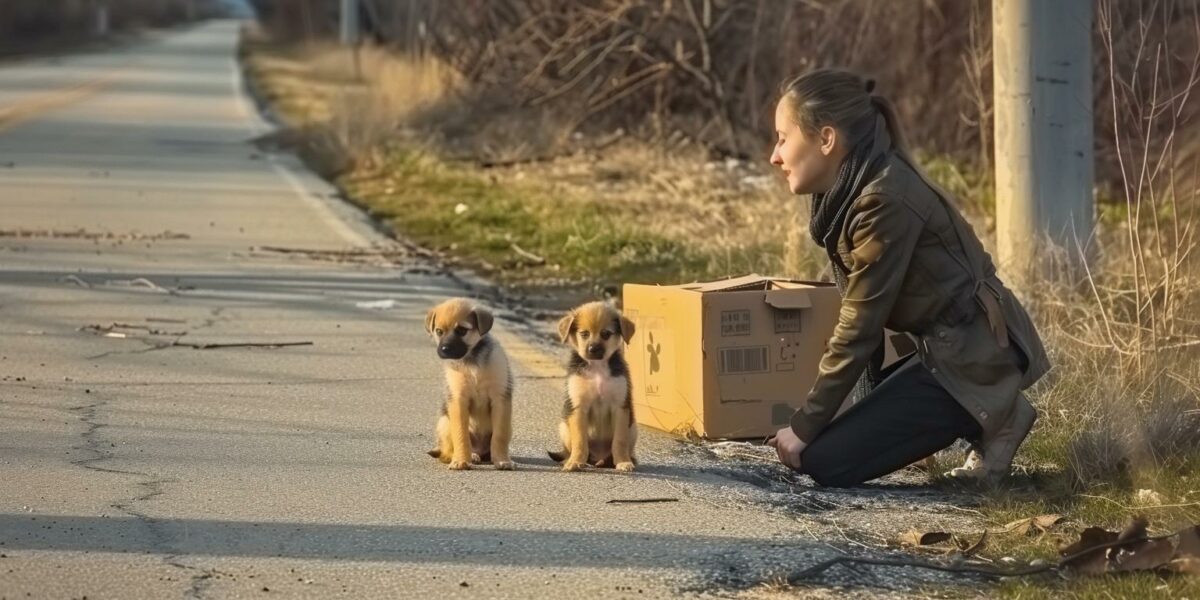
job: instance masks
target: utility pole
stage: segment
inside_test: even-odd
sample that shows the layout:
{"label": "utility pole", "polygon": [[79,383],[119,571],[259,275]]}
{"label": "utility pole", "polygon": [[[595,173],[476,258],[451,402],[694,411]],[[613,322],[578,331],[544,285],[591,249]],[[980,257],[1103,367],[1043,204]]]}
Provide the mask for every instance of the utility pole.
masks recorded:
{"label": "utility pole", "polygon": [[109,10],[107,2],[101,0],[95,4],[95,9],[94,32],[97,37],[106,37],[109,33],[110,28],[109,19]]}
{"label": "utility pole", "polygon": [[[992,0],[995,127],[997,258],[1003,273],[1022,288],[1051,275],[1046,268],[1055,263],[1049,257],[1067,257],[1066,266],[1074,271],[1087,259],[1080,249],[1086,247],[1096,220],[1093,193],[1093,133],[1092,46],[1093,0]],[[1047,241],[1059,249],[1045,247]]]}
{"label": "utility pole", "polygon": [[359,0],[340,0],[340,40],[342,45],[350,47],[355,79],[362,82],[362,73],[359,40],[360,40],[359,5]]}
{"label": "utility pole", "polygon": [[340,5],[340,42],[344,45],[354,45],[358,43],[360,34],[359,15],[359,4],[358,0],[341,0]]}

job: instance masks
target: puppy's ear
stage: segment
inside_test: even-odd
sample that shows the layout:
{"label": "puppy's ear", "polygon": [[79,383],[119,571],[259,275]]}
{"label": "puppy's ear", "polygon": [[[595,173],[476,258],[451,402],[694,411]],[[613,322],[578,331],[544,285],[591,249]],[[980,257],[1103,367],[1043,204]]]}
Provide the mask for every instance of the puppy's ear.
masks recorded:
{"label": "puppy's ear", "polygon": [[430,309],[427,315],[425,323],[425,328],[428,334],[432,334],[434,329],[435,321],[438,309],[435,307]]}
{"label": "puppy's ear", "polygon": [[570,335],[574,322],[576,316],[574,310],[560,320],[558,324],[558,331],[560,336],[560,340],[565,344],[570,336]]}
{"label": "puppy's ear", "polygon": [[471,315],[475,323],[476,328],[480,335],[486,334],[492,327],[494,322],[494,318],[491,312],[484,308],[480,307],[475,307],[472,311]]}
{"label": "puppy's ear", "polygon": [[619,320],[620,331],[623,339],[628,344],[633,336],[635,331],[635,326],[633,322],[622,314]]}

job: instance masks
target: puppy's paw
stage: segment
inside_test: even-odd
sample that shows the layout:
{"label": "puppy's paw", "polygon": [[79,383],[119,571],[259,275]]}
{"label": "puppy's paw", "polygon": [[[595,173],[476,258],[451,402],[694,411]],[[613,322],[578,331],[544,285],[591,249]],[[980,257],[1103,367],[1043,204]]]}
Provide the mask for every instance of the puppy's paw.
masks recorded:
{"label": "puppy's paw", "polygon": [[633,462],[622,462],[616,464],[615,469],[619,471],[626,472],[632,472],[635,470],[635,466]]}
{"label": "puppy's paw", "polygon": [[569,472],[582,471],[587,467],[586,463],[577,461],[565,461],[561,470]]}
{"label": "puppy's paw", "polygon": [[451,460],[448,466],[450,470],[469,470],[472,468],[470,462],[466,461],[458,460]]}
{"label": "puppy's paw", "polygon": [[478,453],[472,453],[470,458],[470,462],[473,464],[479,464],[483,461]]}
{"label": "puppy's paw", "polygon": [[497,461],[494,466],[496,470],[516,470],[516,464],[510,460],[505,460],[503,461]]}

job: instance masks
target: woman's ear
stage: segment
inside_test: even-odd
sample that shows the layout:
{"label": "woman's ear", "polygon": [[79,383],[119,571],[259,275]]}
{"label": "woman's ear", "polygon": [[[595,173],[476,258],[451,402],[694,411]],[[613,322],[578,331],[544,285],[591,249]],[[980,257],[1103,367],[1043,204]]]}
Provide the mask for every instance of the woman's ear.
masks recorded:
{"label": "woman's ear", "polygon": [[836,128],[826,125],[820,129],[820,151],[826,156],[832,155],[836,147],[838,140],[838,132]]}

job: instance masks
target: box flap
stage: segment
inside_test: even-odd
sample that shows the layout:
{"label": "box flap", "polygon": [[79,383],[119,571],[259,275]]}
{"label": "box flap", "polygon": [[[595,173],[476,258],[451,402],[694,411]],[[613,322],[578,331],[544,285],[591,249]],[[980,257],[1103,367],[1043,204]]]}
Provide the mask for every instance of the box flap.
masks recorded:
{"label": "box flap", "polygon": [[836,284],[828,282],[821,282],[801,280],[778,279],[776,278],[771,280],[772,285],[772,289],[808,289],[832,287]]}
{"label": "box flap", "polygon": [[788,310],[804,309],[812,307],[812,301],[808,294],[802,291],[794,289],[782,289],[765,292],[765,300],[767,304],[777,309]]}
{"label": "box flap", "polygon": [[765,287],[771,278],[755,274],[748,275],[722,280],[698,284],[693,287],[687,288],[702,292],[728,291],[756,287]]}

